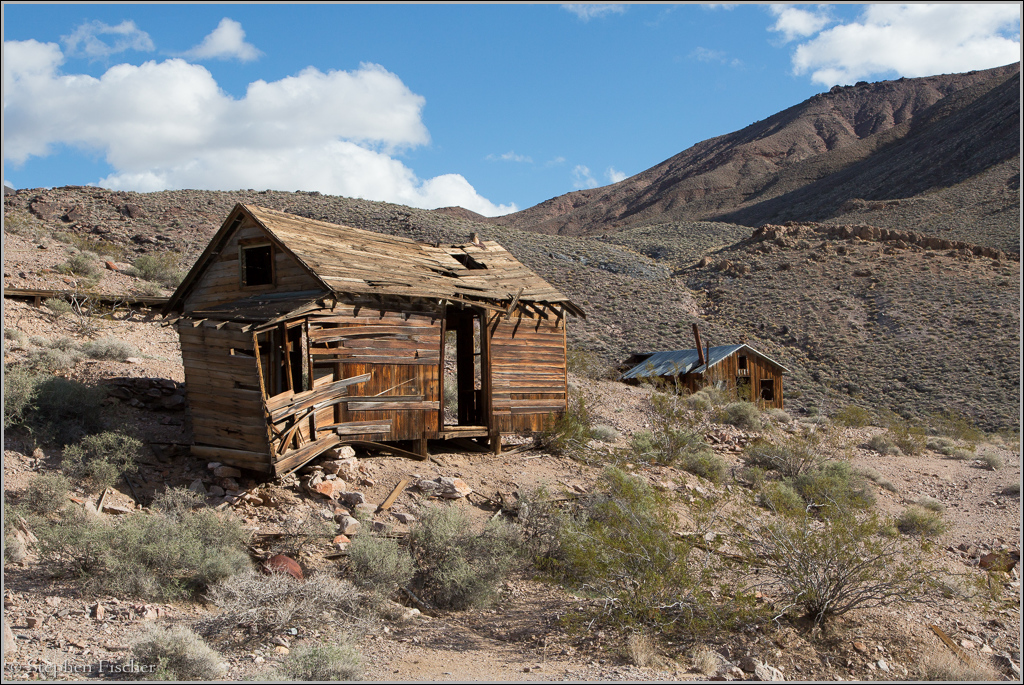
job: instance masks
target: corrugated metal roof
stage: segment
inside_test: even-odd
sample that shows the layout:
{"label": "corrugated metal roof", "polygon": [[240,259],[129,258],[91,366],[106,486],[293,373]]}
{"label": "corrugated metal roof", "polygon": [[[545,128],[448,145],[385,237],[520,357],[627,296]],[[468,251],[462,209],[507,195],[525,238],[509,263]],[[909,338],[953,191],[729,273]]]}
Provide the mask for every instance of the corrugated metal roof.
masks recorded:
{"label": "corrugated metal roof", "polygon": [[789,372],[784,366],[745,344],[710,347],[706,364],[700,366],[700,357],[697,349],[691,349],[659,352],[652,354],[649,358],[620,375],[620,379],[628,379],[680,375],[691,373],[701,373],[743,348],[781,368],[785,372]]}

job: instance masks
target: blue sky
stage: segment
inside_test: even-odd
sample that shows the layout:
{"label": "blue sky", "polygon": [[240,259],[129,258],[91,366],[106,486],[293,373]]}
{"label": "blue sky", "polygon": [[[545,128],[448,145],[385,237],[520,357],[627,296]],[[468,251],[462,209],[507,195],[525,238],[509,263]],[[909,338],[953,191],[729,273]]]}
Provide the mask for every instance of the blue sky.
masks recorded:
{"label": "blue sky", "polygon": [[49,5],[4,3],[4,181],[18,188],[87,184],[141,191],[175,188],[312,190],[429,208],[456,204],[490,215],[521,209],[576,189],[609,184],[642,171],[707,138],[737,130],[839,84],[990,68],[1020,59],[1020,5],[616,5],[327,5],[95,4]]}

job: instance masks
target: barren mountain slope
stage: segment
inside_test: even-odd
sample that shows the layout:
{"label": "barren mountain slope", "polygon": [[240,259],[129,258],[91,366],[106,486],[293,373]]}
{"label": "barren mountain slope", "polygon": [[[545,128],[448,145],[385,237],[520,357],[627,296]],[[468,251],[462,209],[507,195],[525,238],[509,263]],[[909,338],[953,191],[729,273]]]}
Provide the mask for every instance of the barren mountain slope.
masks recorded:
{"label": "barren mountain slope", "polygon": [[[843,202],[856,198],[908,198],[958,183],[1019,154],[1019,63],[985,71],[837,87],[739,131],[707,140],[640,174],[610,186],[566,194],[514,214],[488,221],[542,232],[575,235],[601,234],[644,223],[686,220],[718,220],[755,226],[771,219],[818,220],[837,215]],[[963,239],[1012,250],[1013,225],[1003,221],[995,234]],[[980,185],[969,204],[988,201],[985,185]]]}

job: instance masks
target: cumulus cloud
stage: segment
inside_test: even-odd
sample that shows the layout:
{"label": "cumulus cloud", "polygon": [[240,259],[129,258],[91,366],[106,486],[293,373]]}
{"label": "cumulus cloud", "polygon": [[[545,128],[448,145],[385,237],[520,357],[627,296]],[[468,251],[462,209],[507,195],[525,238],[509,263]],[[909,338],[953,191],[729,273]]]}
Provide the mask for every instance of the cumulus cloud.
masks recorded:
{"label": "cumulus cloud", "polygon": [[562,8],[574,14],[583,21],[588,21],[593,18],[605,16],[611,14],[623,14],[626,10],[625,4],[601,3],[580,3],[578,4],[562,4]]}
{"label": "cumulus cloud", "polygon": [[584,165],[576,165],[572,171],[573,183],[573,187],[577,189],[594,188],[599,185],[591,173],[590,169]]}
{"label": "cumulus cloud", "polygon": [[529,156],[516,154],[513,150],[500,155],[490,154],[484,159],[491,161],[508,161],[522,163],[532,163],[533,159]]}
{"label": "cumulus cloud", "polygon": [[[126,20],[115,26],[111,26],[96,20],[81,25],[70,35],[61,37],[68,55],[92,58],[101,58],[129,50],[142,51],[154,51],[154,45],[149,35],[137,27],[133,21]],[[110,37],[109,41],[104,41],[101,37]]]}
{"label": "cumulus cloud", "polygon": [[810,73],[813,81],[825,85],[845,84],[895,74],[908,77],[916,77],[945,73],[955,73],[1003,65],[1020,60],[1020,10],[1017,4],[969,4],[907,5],[876,4],[867,6],[857,21],[834,26],[797,46],[792,59],[795,74]]}
{"label": "cumulus cloud", "polygon": [[607,177],[611,183],[617,183],[627,178],[627,174],[623,172],[617,170],[612,167],[609,167],[606,172]]}
{"label": "cumulus cloud", "polygon": [[817,11],[800,8],[788,5],[776,5],[769,6],[770,11],[777,17],[775,24],[769,30],[783,33],[787,42],[812,35],[822,30],[830,22],[826,11]]}
{"label": "cumulus cloud", "polygon": [[255,60],[262,54],[256,47],[245,41],[245,33],[240,23],[225,16],[211,33],[205,37],[201,43],[182,55],[191,59],[236,59],[243,62]]}
{"label": "cumulus cloud", "polygon": [[311,67],[295,75],[274,82],[254,81],[240,100],[223,92],[207,68],[178,59],[113,66],[98,78],[82,74],[61,74],[63,55],[57,45],[28,41],[4,42],[5,159],[15,165],[49,153],[54,146],[67,145],[102,154],[115,171],[99,182],[103,187],[144,191],[187,188],[222,189],[249,188],[300,189],[400,203],[427,208],[456,204],[488,216],[515,211],[515,205],[496,205],[478,194],[464,177],[454,173],[422,180],[392,154],[425,144],[431,140],[420,116],[426,100],[408,89],[399,77],[376,64],[364,64],[352,71],[323,72]]}

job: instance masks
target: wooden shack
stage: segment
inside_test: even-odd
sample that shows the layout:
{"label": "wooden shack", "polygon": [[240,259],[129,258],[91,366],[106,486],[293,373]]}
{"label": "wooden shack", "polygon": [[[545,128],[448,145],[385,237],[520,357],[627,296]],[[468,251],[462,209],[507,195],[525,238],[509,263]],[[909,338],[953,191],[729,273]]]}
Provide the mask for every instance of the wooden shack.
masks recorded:
{"label": "wooden shack", "polygon": [[766,407],[784,408],[783,393],[783,374],[789,371],[785,367],[746,344],[705,347],[700,347],[700,339],[695,327],[698,346],[692,349],[636,354],[629,358],[630,368],[621,374],[620,380],[637,382],[643,379],[661,379],[676,382],[687,391],[693,393],[709,385],[736,393],[738,398],[754,402]]}
{"label": "wooden shack", "polygon": [[[461,245],[431,245],[249,205],[237,205],[166,305],[165,314],[176,313],[193,428],[195,456],[281,476],[339,444],[392,445],[425,456],[428,439],[471,438],[500,452],[501,434],[544,430],[564,410],[566,401],[566,315],[584,316],[580,309],[495,242],[473,239]],[[446,345],[455,345],[458,411],[446,418],[444,398]]]}

